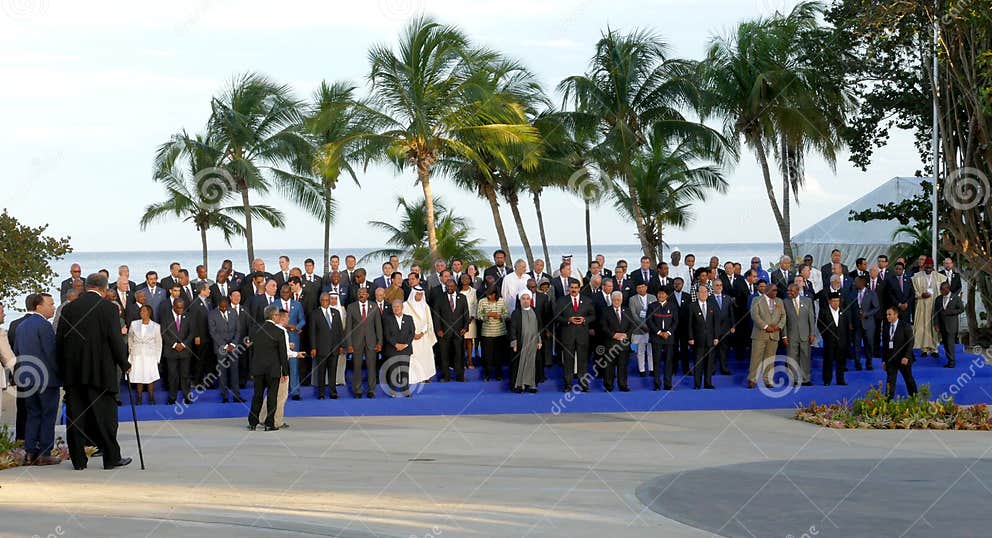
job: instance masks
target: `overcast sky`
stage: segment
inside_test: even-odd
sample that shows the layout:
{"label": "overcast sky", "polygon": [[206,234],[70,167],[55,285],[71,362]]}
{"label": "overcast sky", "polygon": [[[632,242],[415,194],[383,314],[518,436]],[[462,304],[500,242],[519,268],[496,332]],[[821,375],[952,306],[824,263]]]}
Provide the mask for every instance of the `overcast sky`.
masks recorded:
{"label": "overcast sky", "polygon": [[[530,66],[550,92],[563,77],[583,72],[602,28],[650,28],[670,43],[673,54],[698,60],[712,35],[726,33],[737,21],[793,6],[793,0],[651,0],[570,1],[522,0],[481,1],[387,0],[300,2],[203,1],[199,2],[74,2],[54,0],[0,0],[0,161],[3,165],[0,205],[32,226],[48,222],[52,234],[70,235],[76,251],[198,249],[199,237],[187,222],[161,223],[139,233],[136,226],[146,204],[163,198],[164,190],[150,179],[154,149],[179,129],[201,132],[209,114],[209,100],[236,74],[255,70],[292,85],[300,97],[309,96],[321,80],[350,80],[365,88],[370,44],[395,42],[407,19],[423,11],[464,30],[475,42],[503,51]],[[665,235],[669,243],[778,242],[778,236],[753,154],[744,153],[739,164],[726,174],[732,188],[698,208],[695,223]],[[821,159],[808,160],[808,187],[793,214],[793,232],[798,232],[892,177],[911,174],[921,166],[908,133],[896,133],[889,147],[878,152],[868,173],[856,169],[842,156],[835,174]],[[376,168],[361,176],[362,189],[348,182],[336,191],[340,209],[332,234],[332,248],[379,246],[385,236],[365,225],[368,220],[394,220],[394,195],[417,196],[414,171],[397,175],[389,168]],[[322,246],[322,226],[275,195],[267,199],[253,198],[282,208],[288,217],[285,231],[255,226],[256,248]],[[551,243],[579,244],[584,242],[581,202],[571,196],[551,190],[542,198]],[[433,191],[460,214],[469,217],[484,245],[497,243],[488,204],[439,177]],[[594,244],[636,244],[633,224],[619,217],[608,204],[594,211]],[[533,242],[537,239],[533,205],[526,199],[521,208]],[[520,244],[509,210],[503,214],[511,244]],[[220,235],[211,235],[212,245],[222,246]]]}

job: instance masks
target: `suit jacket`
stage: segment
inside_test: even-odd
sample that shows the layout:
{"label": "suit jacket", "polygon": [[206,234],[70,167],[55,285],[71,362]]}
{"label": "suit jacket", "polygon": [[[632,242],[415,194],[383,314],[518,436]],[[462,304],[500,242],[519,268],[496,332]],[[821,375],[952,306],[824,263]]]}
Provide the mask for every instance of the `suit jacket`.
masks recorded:
{"label": "suit jacket", "polygon": [[288,352],[285,333],[282,328],[270,321],[265,321],[258,326],[251,338],[253,351],[250,366],[250,375],[267,375],[271,377],[288,376],[289,372]]}
{"label": "suit jacket", "polygon": [[[15,362],[14,370],[19,389],[36,391],[59,387],[62,385],[56,360],[56,335],[51,323],[39,314],[26,314],[22,323],[18,324],[16,331],[15,345],[12,349],[17,356],[30,356],[36,358],[39,363],[33,364],[21,361]],[[20,367],[31,368],[23,375],[17,375]],[[44,367],[44,372],[36,371]]]}
{"label": "suit jacket", "polygon": [[159,286],[155,287],[154,291],[149,288],[144,284],[142,284],[140,289],[145,292],[146,302],[152,309],[152,319],[157,322],[159,321],[160,306],[163,301],[167,301],[167,293],[163,287]]}
{"label": "suit jacket", "polygon": [[[357,302],[351,304],[346,307],[346,319],[345,323],[348,333],[348,344],[354,348],[356,352],[362,349],[370,349],[379,345],[383,345],[383,331],[382,322],[377,305],[372,301],[367,302],[366,320],[362,322],[361,311],[361,304]],[[411,331],[413,326],[411,317]]]}
{"label": "suit jacket", "polygon": [[[675,292],[674,289],[669,297],[669,301],[678,311],[680,322],[678,327],[679,335],[684,339],[688,332],[688,311],[691,298],[688,292],[684,291],[680,292]],[[681,303],[679,302],[681,298]]]}
{"label": "suit jacket", "polygon": [[814,305],[811,299],[804,297],[799,297],[800,303],[798,314],[796,311],[793,299],[787,299],[783,302],[784,309],[786,313],[786,321],[785,330],[782,335],[783,338],[788,338],[793,343],[809,344],[809,336],[816,334],[816,315]]}
{"label": "suit jacket", "polygon": [[818,320],[818,328],[823,338],[826,345],[838,346],[844,350],[850,340],[850,332],[851,322],[849,312],[841,308],[839,311],[838,323],[834,323],[830,307],[820,309]]}
{"label": "suit jacket", "polygon": [[[562,340],[565,345],[572,345],[579,343],[588,343],[589,337],[589,329],[594,328],[596,319],[596,311],[589,299],[581,296],[578,297],[579,303],[577,313],[574,308],[571,295],[558,298],[555,309],[555,316],[561,326]],[[569,323],[569,318],[575,316],[581,316],[585,318],[584,324],[576,325]]]}
{"label": "suit jacket", "polygon": [[[337,286],[336,290],[339,296],[338,304],[345,305],[350,304],[351,291],[348,283],[342,278]],[[334,286],[328,279],[322,286],[322,291],[330,293],[334,290]]]}
{"label": "suit jacket", "polygon": [[876,279],[873,290],[872,288],[873,283],[869,277],[866,287],[874,291],[879,303],[879,311],[876,315],[876,319],[884,317],[884,311],[891,305],[887,304],[889,300],[886,280],[885,280],[880,277]]}
{"label": "suit jacket", "polygon": [[[951,289],[951,293],[959,296],[962,290],[962,285],[961,274],[956,271],[951,272],[951,277],[948,281]],[[938,272],[946,277],[948,272],[944,269],[940,269]]]}
{"label": "suit jacket", "polygon": [[466,297],[460,293],[455,292],[455,308],[452,310],[447,294],[440,294],[436,296],[435,305],[432,313],[432,317],[435,331],[443,331],[443,336],[440,338],[462,338],[459,331],[468,329],[468,322],[471,314],[468,310],[468,303]]}
{"label": "suit jacket", "polygon": [[[563,288],[563,284],[561,278],[554,278],[550,280],[551,286],[554,293],[554,298],[557,302],[557,299],[568,295],[568,288]],[[569,276],[568,281],[570,287],[573,282],[581,284],[578,280],[570,277]]]}
{"label": "suit jacket", "polygon": [[[675,343],[679,322],[679,308],[674,303],[667,301],[663,303],[657,300],[649,305],[647,313],[647,329],[653,342],[664,343],[671,345]],[[659,336],[658,332],[667,332],[671,333],[671,337],[666,341]]]}
{"label": "suit jacket", "polygon": [[904,273],[902,279],[902,287],[900,287],[898,278],[893,271],[887,279],[886,290],[888,297],[888,305],[893,306],[897,306],[900,304],[907,304],[908,315],[912,315],[915,307],[915,294],[913,284],[911,279],[908,275]]}
{"label": "suit jacket", "polygon": [[[193,328],[193,322],[191,314],[184,312],[181,316],[179,328],[176,328],[175,312],[171,311],[164,316],[160,325],[162,333],[163,351],[163,356],[179,358],[188,357],[192,356],[192,348],[195,336]],[[184,351],[179,351],[173,348],[177,343],[182,343],[185,347]]]}
{"label": "suit jacket", "polygon": [[288,282],[288,276],[289,272],[288,269],[285,276],[281,270],[272,274],[272,279],[276,281],[280,290],[282,285]]}
{"label": "suit jacket", "polygon": [[604,341],[608,341],[612,344],[619,344],[611,337],[616,333],[625,333],[625,345],[629,345],[629,341],[634,330],[639,324],[640,319],[639,316],[635,316],[621,304],[621,317],[618,319],[615,309],[611,306],[603,310],[600,317],[598,317]]}
{"label": "suit jacket", "polygon": [[379,276],[374,279],[372,283],[374,288],[383,288],[385,289],[389,287],[390,283],[388,279],[383,276]]}
{"label": "suit jacket", "polygon": [[[304,313],[303,305],[298,301],[291,299],[289,301],[290,307],[288,311],[289,315],[288,324],[297,328],[297,331],[290,331],[287,327],[286,329],[289,335],[290,343],[295,344],[294,351],[303,351],[300,347],[300,337],[307,322]],[[275,305],[285,308],[282,299],[278,299]]]}
{"label": "suit jacket", "polygon": [[210,340],[209,325],[209,314],[213,308],[212,304],[204,303],[199,297],[188,305],[187,312],[191,316],[193,336],[201,338],[201,344],[203,339]]}
{"label": "suit jacket", "polygon": [[363,288],[367,290],[370,301],[374,299],[374,294],[375,288],[372,283],[366,280],[361,284],[355,283],[353,282],[349,285],[347,298],[349,304],[358,300],[359,291]]}
{"label": "suit jacket", "polygon": [[778,297],[787,297],[788,286],[794,282],[796,274],[793,268],[783,274],[782,269],[776,269],[770,273],[771,284],[775,285],[779,288]]}
{"label": "suit jacket", "polygon": [[120,324],[117,307],[97,293],[88,291],[79,298],[63,306],[56,336],[56,356],[57,368],[66,388],[88,386],[114,393],[119,392],[120,384],[118,368],[125,372],[131,368],[126,358],[124,342],[121,337]]}
{"label": "suit jacket", "polygon": [[210,337],[218,353],[224,353],[223,349],[227,344],[232,343],[238,346],[242,337],[241,332],[241,324],[238,313],[229,308],[227,312],[227,321],[225,321],[222,312],[218,309],[213,309],[208,316],[208,329]]}
{"label": "suit jacket", "polygon": [[173,287],[173,285],[178,283],[178,278],[174,278],[170,274],[163,278],[159,282],[159,286],[163,288],[166,292]]}
{"label": "suit jacket", "polygon": [[495,277],[496,281],[497,291],[501,288],[503,276],[513,271],[512,267],[504,265],[503,270],[503,275],[501,276],[498,269],[496,265],[491,265],[485,269],[483,275],[483,280],[487,276],[491,275]]}
{"label": "suit jacket", "polygon": [[[657,298],[647,293],[643,298],[639,295],[635,293],[626,302],[628,309],[636,316],[635,320],[637,323],[633,334],[645,334],[648,317],[647,312],[651,304],[657,302]],[[645,314],[644,318],[640,318],[642,310]]]}
{"label": "suit jacket", "polygon": [[715,295],[710,295],[708,300],[713,310],[718,314],[717,327],[718,334],[721,339],[729,336],[731,328],[734,328],[736,322],[734,302],[732,297],[722,293],[720,302],[718,302]]}
{"label": "suit jacket", "polygon": [[649,289],[649,293],[657,293],[656,290],[653,292],[651,290],[652,286],[660,286],[660,283],[655,283],[658,278],[658,274],[655,270],[651,269],[648,270],[648,277],[645,281],[641,268],[637,268],[637,269],[630,271],[628,275],[632,283],[632,287],[636,292],[636,287],[642,283],[648,284]]}
{"label": "suit jacket", "polygon": [[959,315],[964,312],[963,303],[959,295],[954,294],[952,290],[947,307],[944,307],[944,296],[938,295],[935,299],[934,312],[935,324],[942,334],[952,335],[956,338],[959,328]]}
{"label": "suit jacket", "polygon": [[719,332],[719,323],[720,315],[715,308],[715,303],[707,302],[706,313],[704,317],[700,303],[697,301],[692,301],[688,306],[688,317],[685,322],[688,328],[687,339],[696,341],[695,345],[699,346],[701,342],[705,342],[701,345],[712,345],[714,339],[722,338],[722,333]]}
{"label": "suit jacket", "polygon": [[763,295],[753,300],[750,311],[753,324],[751,339],[758,339],[766,338],[772,340],[779,340],[782,336],[782,332],[765,332],[764,327],[773,325],[785,329],[786,317],[782,300],[776,297],[774,301],[775,306],[774,310],[770,310],[766,296]]}
{"label": "suit jacket", "polygon": [[[403,314],[399,325],[394,315],[385,320],[382,326],[382,355],[384,358],[402,355],[408,355],[412,354],[412,346],[415,333],[414,321],[411,315]],[[408,347],[401,351],[397,351],[394,346],[398,343],[406,343]]]}
{"label": "suit jacket", "polygon": [[226,293],[221,293],[220,284],[215,283],[210,286],[210,299],[213,305],[217,305],[221,297],[229,297],[231,292],[239,288],[234,287],[230,281],[229,281],[225,283],[226,285]]}
{"label": "suit jacket", "polygon": [[339,311],[335,308],[329,308],[331,316],[331,324],[327,322],[322,308],[319,307],[311,311],[310,320],[307,326],[311,350],[316,350],[316,358],[323,359],[337,356],[340,348],[346,348],[343,321]]}
{"label": "suit jacket", "polygon": [[[832,262],[824,265],[820,267],[822,282],[822,288],[825,289],[829,287],[830,282],[830,278],[832,274]],[[847,266],[841,263],[842,273],[845,278],[845,282],[850,280],[849,274],[849,270]]]}
{"label": "suit jacket", "polygon": [[882,329],[882,356],[883,362],[887,365],[898,364],[902,358],[908,358],[911,364],[915,358],[913,351],[914,340],[913,331],[913,327],[908,322],[900,320],[897,323],[894,336],[890,338],[891,325],[887,321]]}
{"label": "suit jacket", "polygon": [[[869,334],[874,334],[876,317],[880,309],[879,301],[875,293],[866,287],[860,306],[858,300],[859,290],[851,288],[848,293],[848,302],[852,325],[856,328],[860,328],[865,332]],[[866,319],[861,319],[862,312],[866,315]]]}
{"label": "suit jacket", "polygon": [[[72,288],[73,278],[70,277],[62,281],[60,285],[60,304],[66,302],[66,297],[68,293]],[[85,283],[84,288],[85,290]]]}

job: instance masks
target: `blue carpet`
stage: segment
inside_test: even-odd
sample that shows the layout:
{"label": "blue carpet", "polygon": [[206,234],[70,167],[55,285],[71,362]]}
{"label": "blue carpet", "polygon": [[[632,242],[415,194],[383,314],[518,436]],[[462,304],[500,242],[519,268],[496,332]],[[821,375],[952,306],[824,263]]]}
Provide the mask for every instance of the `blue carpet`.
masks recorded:
{"label": "blue carpet", "polygon": [[[847,371],[847,386],[823,386],[819,350],[814,348],[813,369],[814,386],[775,389],[770,395],[760,390],[746,388],[747,361],[729,360],[733,375],[714,375],[715,390],[692,390],[692,376],[675,378],[675,390],[654,392],[652,378],[637,376],[635,360],[631,359],[630,392],[604,392],[601,380],[594,381],[588,393],[563,393],[560,368],[548,368],[549,380],[542,384],[536,394],[515,394],[510,391],[507,382],[483,382],[481,369],[467,370],[468,382],[433,383],[416,385],[412,398],[392,398],[377,389],[375,399],[353,399],[347,386],[338,388],[339,400],[317,400],[314,387],[301,387],[302,401],[287,401],[285,408],[286,417],[492,414],[627,412],[639,411],[776,409],[790,408],[813,401],[826,404],[857,397],[884,380],[885,376],[876,358],[874,371]],[[956,402],[964,404],[992,402],[992,365],[986,365],[982,356],[966,353],[959,347],[956,369],[943,369],[944,359],[921,358],[913,365],[917,384],[929,384],[934,398],[951,393]],[[223,404],[215,388],[196,395],[193,405],[166,405],[163,392],[156,395],[160,405],[144,405],[136,407],[138,420],[204,419],[209,418],[245,418],[248,413],[248,404],[231,403]],[[119,413],[121,422],[133,420],[126,391],[121,394],[124,404]],[[250,401],[251,385],[240,393]],[[905,394],[905,388],[900,377],[898,393]]]}

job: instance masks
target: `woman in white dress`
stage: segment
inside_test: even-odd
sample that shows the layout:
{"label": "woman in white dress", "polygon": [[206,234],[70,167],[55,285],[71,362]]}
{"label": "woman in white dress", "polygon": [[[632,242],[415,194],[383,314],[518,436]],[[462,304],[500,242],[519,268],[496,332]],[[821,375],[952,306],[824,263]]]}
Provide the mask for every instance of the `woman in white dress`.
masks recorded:
{"label": "woman in white dress", "polygon": [[151,320],[152,308],[145,304],[140,310],[140,318],[132,322],[127,334],[127,339],[129,354],[129,361],[131,365],[130,380],[135,386],[137,393],[136,405],[142,405],[142,393],[147,388],[149,396],[149,404],[155,405],[154,390],[154,383],[159,380],[159,369],[158,365],[162,354],[162,338],[159,324]]}
{"label": "woman in white dress", "polygon": [[436,371],[433,349],[434,345],[437,341],[430,309],[424,298],[424,291],[422,287],[416,285],[403,308],[403,313],[412,317],[414,321],[415,332],[410,363],[409,381],[411,385],[429,380],[435,375]]}
{"label": "woman in white dress", "polygon": [[475,315],[477,309],[478,295],[476,288],[473,285],[473,279],[471,275],[462,273],[459,285],[460,294],[466,297],[470,317],[467,330],[464,337],[466,353],[468,358],[467,365],[468,369],[474,369],[473,360],[473,353],[477,336],[477,327]]}

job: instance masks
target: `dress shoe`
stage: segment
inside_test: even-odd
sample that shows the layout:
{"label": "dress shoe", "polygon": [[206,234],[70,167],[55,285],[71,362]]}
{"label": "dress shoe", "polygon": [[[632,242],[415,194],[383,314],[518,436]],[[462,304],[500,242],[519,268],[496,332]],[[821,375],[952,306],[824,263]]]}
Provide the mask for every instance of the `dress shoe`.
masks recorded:
{"label": "dress shoe", "polygon": [[32,455],[25,455],[23,462],[23,466],[30,466],[34,465],[36,460],[36,456]]}
{"label": "dress shoe", "polygon": [[128,458],[122,458],[116,462],[109,465],[105,464],[104,469],[108,470],[129,465],[132,461],[132,458],[126,457]]}
{"label": "dress shoe", "polygon": [[776,387],[771,383],[765,383],[765,387],[769,389],[773,389]]}
{"label": "dress shoe", "polygon": [[187,405],[191,405],[193,404],[193,400],[188,396],[184,397],[184,403]]}
{"label": "dress shoe", "polygon": [[717,388],[713,385],[711,384],[707,384],[703,386],[705,387],[703,388],[708,389],[713,389]]}
{"label": "dress shoe", "polygon": [[856,364],[855,366],[855,370],[858,371],[862,371],[863,368],[862,368],[861,364]]}
{"label": "dress shoe", "polygon": [[73,469],[79,471],[85,470],[87,469],[87,465],[85,463],[79,466],[73,466]]}
{"label": "dress shoe", "polygon": [[628,387],[620,387],[619,390],[621,392],[629,392],[632,390]]}
{"label": "dress shoe", "polygon": [[370,399],[374,399],[375,398],[375,394],[374,391],[370,390],[366,392],[366,397]]}
{"label": "dress shoe", "polygon": [[836,384],[839,386],[846,386],[849,384],[845,381],[838,381]]}
{"label": "dress shoe", "polygon": [[727,369],[721,369],[720,372],[721,375],[730,375],[733,373],[729,370]]}
{"label": "dress shoe", "polygon": [[247,427],[249,431],[255,431],[257,430],[257,426],[255,425],[250,425]]}
{"label": "dress shoe", "polygon": [[664,390],[668,391],[672,390],[672,385],[665,385],[664,388]]}
{"label": "dress shoe", "polygon": [[175,398],[171,398],[171,397],[167,399],[167,404],[170,405],[175,405],[176,403],[176,402]]}
{"label": "dress shoe", "polygon": [[299,395],[294,395],[290,398],[294,401],[299,401],[301,400],[301,396]]}
{"label": "dress shoe", "polygon": [[947,363],[942,367],[947,368],[954,368],[956,364],[948,362],[950,363]]}
{"label": "dress shoe", "polygon": [[611,392],[613,391],[613,387],[609,387],[608,385],[608,387],[604,387],[606,393],[607,392]]}
{"label": "dress shoe", "polygon": [[229,399],[225,397],[226,398],[222,398],[221,403],[225,404],[229,403]]}
{"label": "dress shoe", "polygon": [[519,387],[514,387],[511,391],[517,394],[521,394],[523,391],[523,389]]}
{"label": "dress shoe", "polygon": [[535,387],[529,387],[528,389],[527,387],[527,392],[533,394],[538,392],[538,389]]}
{"label": "dress shoe", "polygon": [[752,381],[748,381],[747,389],[752,389],[756,387],[756,383]]}
{"label": "dress shoe", "polygon": [[872,371],[874,370],[873,366],[869,365],[867,365],[865,369],[868,371]]}
{"label": "dress shoe", "polygon": [[361,399],[362,397],[362,393],[358,392],[356,392],[352,394],[355,399]]}
{"label": "dress shoe", "polygon": [[334,400],[338,399],[338,395],[337,393],[333,393],[328,397],[333,400]]}
{"label": "dress shoe", "polygon": [[466,379],[463,375],[462,377],[458,377],[457,380],[459,382],[466,382]]}
{"label": "dress shoe", "polygon": [[640,371],[639,374],[640,377],[644,377],[646,376],[646,372],[644,371]]}
{"label": "dress shoe", "polygon": [[156,401],[154,397],[150,397],[148,402],[150,406],[151,405],[156,405]]}
{"label": "dress shoe", "polygon": [[658,385],[654,385],[653,390],[654,391],[660,391],[661,389],[662,388]]}
{"label": "dress shoe", "polygon": [[587,386],[582,386],[580,390],[582,391],[580,392],[584,392],[586,393],[590,391],[589,387]]}
{"label": "dress shoe", "polygon": [[142,400],[138,399],[135,403],[136,406],[141,406],[142,404]]}
{"label": "dress shoe", "polygon": [[278,429],[286,429],[290,428],[290,426],[289,424],[284,422],[283,424],[278,427]]}
{"label": "dress shoe", "polygon": [[801,383],[801,386],[806,387],[813,386],[813,383],[809,381]]}
{"label": "dress shoe", "polygon": [[263,430],[267,432],[272,431],[278,431],[279,429],[280,428],[275,426],[269,427],[271,426],[265,426]]}
{"label": "dress shoe", "polygon": [[323,394],[319,394],[317,397],[318,400],[323,400],[325,399],[325,395]]}

